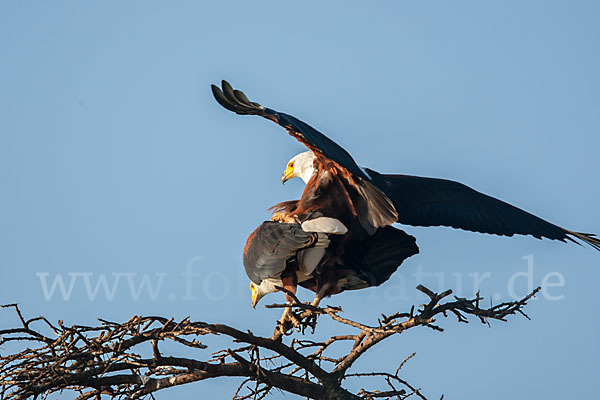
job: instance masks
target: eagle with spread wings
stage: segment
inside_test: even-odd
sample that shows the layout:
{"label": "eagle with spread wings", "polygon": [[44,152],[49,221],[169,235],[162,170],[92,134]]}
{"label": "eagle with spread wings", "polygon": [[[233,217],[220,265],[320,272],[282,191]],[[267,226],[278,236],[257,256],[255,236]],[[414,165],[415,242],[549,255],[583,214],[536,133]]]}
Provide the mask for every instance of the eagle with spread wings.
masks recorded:
{"label": "eagle with spread wings", "polygon": [[449,180],[396,174],[382,174],[371,169],[359,167],[347,151],[323,134],[293,116],[267,108],[249,100],[243,92],[236,90],[225,80],[220,87],[211,86],[214,97],[221,106],[240,115],[257,115],[275,122],[287,130],[289,134],[305,145],[309,150],[296,156],[289,161],[282,176],[282,183],[292,178],[301,178],[306,184],[300,200],[282,202],[274,206],[272,219],[261,224],[249,237],[243,253],[244,266],[251,283],[253,307],[265,294],[277,291],[280,286],[295,294],[297,284],[317,292],[313,304],[317,304],[323,297],[346,290],[376,286],[386,281],[397,269],[404,260],[419,252],[413,237],[391,225],[395,223],[416,226],[444,226],[476,232],[506,236],[524,235],[566,242],[585,242],[600,251],[600,240],[592,234],[576,232],[558,226],[503,201],[481,193],[461,183]]}

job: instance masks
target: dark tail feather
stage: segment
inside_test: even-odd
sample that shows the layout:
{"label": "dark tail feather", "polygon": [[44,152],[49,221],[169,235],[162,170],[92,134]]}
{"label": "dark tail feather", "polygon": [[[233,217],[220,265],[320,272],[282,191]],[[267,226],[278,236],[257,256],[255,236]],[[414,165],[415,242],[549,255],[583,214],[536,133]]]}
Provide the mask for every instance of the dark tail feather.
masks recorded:
{"label": "dark tail feather", "polygon": [[419,250],[415,242],[415,238],[398,229],[390,226],[379,229],[376,234],[366,239],[347,253],[343,258],[354,271],[345,278],[345,282],[340,287],[341,290],[354,290],[374,286],[378,286],[388,280],[391,276],[400,266],[404,260],[419,252]]}
{"label": "dark tail feather", "polygon": [[369,284],[377,286],[388,280],[391,276],[398,268],[404,260],[419,252],[416,242],[414,237],[407,234],[403,231],[390,226],[381,229],[378,233],[367,240],[369,248],[363,260],[365,273],[369,278]]}

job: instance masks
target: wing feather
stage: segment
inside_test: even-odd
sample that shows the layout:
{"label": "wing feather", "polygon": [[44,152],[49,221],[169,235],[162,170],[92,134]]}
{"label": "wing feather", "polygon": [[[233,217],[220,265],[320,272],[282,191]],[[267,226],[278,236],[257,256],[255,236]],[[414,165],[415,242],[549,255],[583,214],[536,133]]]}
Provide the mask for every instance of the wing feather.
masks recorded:
{"label": "wing feather", "polygon": [[600,241],[594,235],[570,231],[505,202],[477,191],[461,183],[450,180],[403,175],[386,175],[367,169],[368,174],[373,177],[378,186],[382,186],[398,212],[398,223],[416,226],[446,226],[470,231],[507,236],[520,235],[530,235],[539,239],[544,238],[563,241],[574,241],[578,239],[600,250]]}
{"label": "wing feather", "polygon": [[326,158],[336,163],[356,176],[368,180],[369,178],[358,166],[347,151],[323,134],[302,121],[290,115],[267,108],[255,102],[251,102],[243,92],[238,90],[234,90],[228,82],[223,80],[221,89],[214,85],[210,85],[213,95],[219,104],[225,108],[238,114],[245,115],[258,115],[273,121],[283,127],[294,137],[305,145],[317,155],[322,155]]}
{"label": "wing feather", "polygon": [[248,276],[254,283],[259,284],[262,280],[279,276],[285,269],[289,260],[295,256],[298,250],[304,249],[313,246],[325,247],[330,243],[326,234],[304,232],[299,224],[265,221],[250,235],[244,249],[243,258],[244,267]]}

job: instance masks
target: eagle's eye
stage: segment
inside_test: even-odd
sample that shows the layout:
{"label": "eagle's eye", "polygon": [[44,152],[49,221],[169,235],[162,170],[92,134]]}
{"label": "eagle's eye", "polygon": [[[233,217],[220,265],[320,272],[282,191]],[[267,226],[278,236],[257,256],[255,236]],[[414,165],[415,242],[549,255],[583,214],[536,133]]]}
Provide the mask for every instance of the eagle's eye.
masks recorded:
{"label": "eagle's eye", "polygon": [[293,162],[290,162],[288,165],[289,168],[293,168],[294,164]]}

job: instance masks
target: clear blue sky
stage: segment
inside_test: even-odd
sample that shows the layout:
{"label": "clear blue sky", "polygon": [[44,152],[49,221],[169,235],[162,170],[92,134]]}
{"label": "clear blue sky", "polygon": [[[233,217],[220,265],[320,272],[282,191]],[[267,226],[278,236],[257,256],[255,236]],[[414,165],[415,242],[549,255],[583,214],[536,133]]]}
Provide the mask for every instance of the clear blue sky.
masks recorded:
{"label": "clear blue sky", "polygon": [[[235,116],[214,103],[208,85],[227,79],[257,101],[305,120],[345,147],[359,163],[375,170],[455,179],[571,229],[600,233],[598,170],[600,137],[600,4],[593,1],[556,1],[302,2],[302,6],[277,2],[224,2],[211,6],[198,2],[32,2],[7,0],[0,3],[0,259],[0,303],[19,302],[27,315],[41,314],[70,323],[93,323],[95,317],[124,321],[134,314],[154,314],[228,323],[268,336],[277,313],[263,308],[251,310],[247,279],[241,265],[241,250],[248,234],[268,216],[267,206],[300,196],[300,181],[283,186],[278,180],[288,158],[305,149],[275,125],[259,118]],[[395,369],[397,362],[416,350],[417,356],[404,367],[404,377],[435,399],[445,392],[447,399],[595,398],[600,377],[600,323],[597,319],[600,254],[589,248],[530,238],[503,238],[446,229],[405,227],[417,239],[422,253],[408,260],[389,282],[378,288],[337,296],[327,303],[341,305],[350,317],[372,322],[375,311],[388,314],[424,300],[415,294],[416,283],[472,295],[474,278],[481,279],[481,292],[500,300],[527,291],[529,261],[532,257],[532,285],[553,284],[527,308],[532,321],[516,317],[505,323],[458,325],[453,318],[441,322],[445,334],[418,329],[382,344],[357,365],[355,369]],[[158,399],[184,399],[201,393],[220,400],[232,397],[236,380],[203,382],[157,394]],[[136,292],[145,275],[157,293]],[[111,290],[89,293],[104,275]],[[57,278],[64,279],[66,296],[50,288]],[[185,283],[186,264],[198,276]],[[14,322],[4,314],[0,326]]]}

